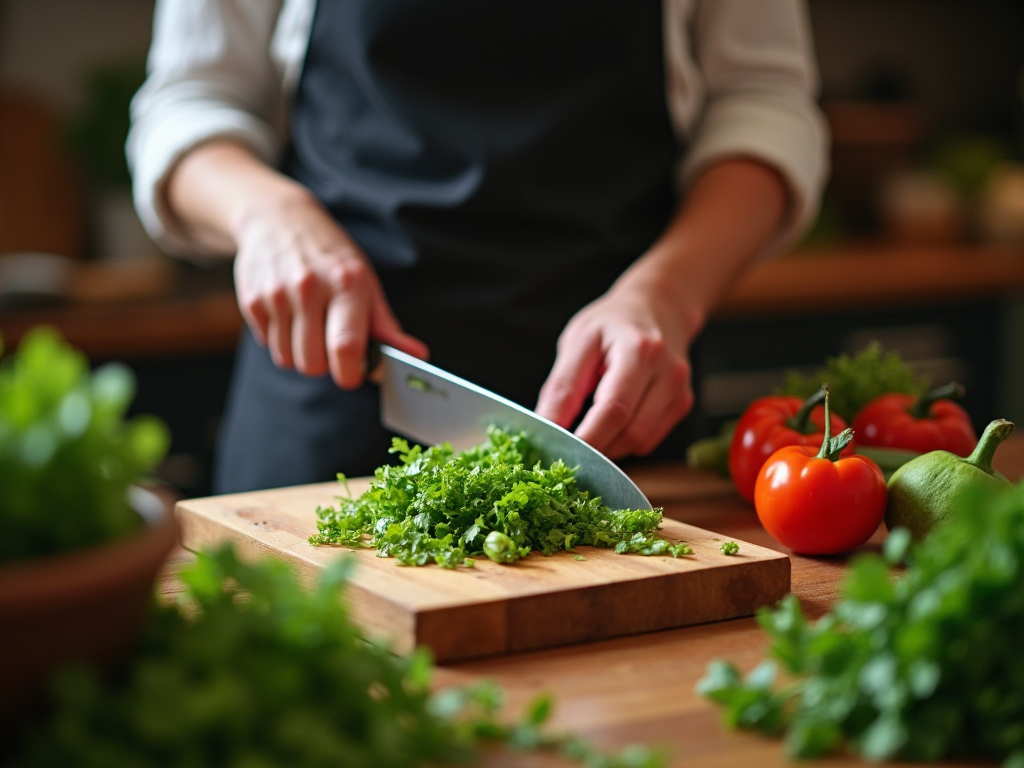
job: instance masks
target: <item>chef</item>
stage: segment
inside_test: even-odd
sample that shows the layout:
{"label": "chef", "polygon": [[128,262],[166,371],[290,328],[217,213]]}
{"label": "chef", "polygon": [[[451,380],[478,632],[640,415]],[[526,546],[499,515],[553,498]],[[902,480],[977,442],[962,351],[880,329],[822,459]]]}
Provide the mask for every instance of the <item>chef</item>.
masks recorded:
{"label": "chef", "polygon": [[376,388],[364,379],[367,341],[387,343],[534,409],[617,459],[681,450],[694,400],[690,350],[712,310],[746,266],[795,241],[814,214],[826,173],[827,138],[815,100],[816,79],[806,9],[798,0],[193,0],[157,0],[147,80],[133,102],[128,150],[138,211],[152,236],[169,252],[196,259],[233,258],[236,294],[247,328],[240,343],[218,449],[214,491],[233,492],[368,474],[387,461],[391,435],[380,426]]}

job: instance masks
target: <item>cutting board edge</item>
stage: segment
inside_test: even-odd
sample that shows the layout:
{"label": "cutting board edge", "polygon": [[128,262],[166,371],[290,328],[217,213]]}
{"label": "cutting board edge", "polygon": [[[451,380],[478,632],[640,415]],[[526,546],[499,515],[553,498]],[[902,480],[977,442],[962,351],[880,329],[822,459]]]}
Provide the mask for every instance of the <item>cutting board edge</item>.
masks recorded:
{"label": "cutting board edge", "polygon": [[[694,540],[696,555],[684,556],[678,564],[668,557],[651,557],[671,569],[609,582],[577,583],[553,593],[537,590],[514,595],[492,596],[429,604],[389,599],[386,591],[362,584],[354,577],[344,597],[355,620],[371,634],[389,642],[396,652],[406,653],[418,645],[430,645],[436,660],[449,662],[614,638],[747,616],[787,592],[791,583],[791,562],[787,554],[740,540],[741,555],[727,558],[717,548],[726,537],[679,520],[665,518],[666,539]],[[303,582],[309,584],[337,553],[325,554],[321,547],[303,551],[305,522],[283,531],[274,531],[276,500],[290,501],[294,491],[306,498],[317,498],[329,485],[320,485],[273,491],[258,496],[262,504],[243,504],[252,501],[252,495],[180,501],[175,510],[182,523],[182,544],[193,550],[212,543],[232,542],[244,557],[276,556],[295,565]],[[762,591],[753,597],[687,616],[669,611],[640,621],[610,621],[607,627],[585,626],[578,631],[558,631],[557,623],[573,613],[569,607],[581,602],[581,596],[601,594],[606,604],[609,592],[622,591],[627,605],[635,598],[650,604],[650,591],[665,588],[682,592],[702,582],[716,594],[731,577],[740,583],[762,585]],[[539,621],[544,631],[532,634],[519,630],[525,623],[520,606],[530,606],[535,616],[544,613],[544,604],[554,606]],[[677,568],[693,560],[716,561],[723,567]],[[260,540],[260,536],[281,535],[280,541]],[[642,555],[611,555],[611,559],[638,558]]]}

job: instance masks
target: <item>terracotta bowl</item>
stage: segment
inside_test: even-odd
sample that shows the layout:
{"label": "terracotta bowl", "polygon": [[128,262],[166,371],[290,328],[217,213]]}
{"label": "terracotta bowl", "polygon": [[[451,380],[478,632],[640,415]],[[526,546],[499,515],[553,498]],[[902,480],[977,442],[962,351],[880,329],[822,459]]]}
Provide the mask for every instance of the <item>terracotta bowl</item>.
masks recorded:
{"label": "terracotta bowl", "polygon": [[171,506],[152,493],[133,488],[133,504],[147,523],[144,529],[131,536],[104,545],[34,560],[0,565],[0,689],[0,733],[23,722],[42,701],[48,674],[56,667],[69,662],[83,662],[104,666],[112,665],[127,652],[138,637],[154,598],[154,584],[165,561],[178,540],[178,525]]}

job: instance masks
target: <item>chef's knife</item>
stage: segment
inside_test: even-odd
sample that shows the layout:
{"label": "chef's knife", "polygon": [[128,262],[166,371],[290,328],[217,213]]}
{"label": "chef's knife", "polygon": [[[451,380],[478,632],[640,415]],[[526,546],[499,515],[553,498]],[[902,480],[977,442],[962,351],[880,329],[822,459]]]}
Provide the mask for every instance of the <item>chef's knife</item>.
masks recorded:
{"label": "chef's knife", "polygon": [[613,509],[651,509],[652,505],[643,493],[615,463],[570,432],[528,409],[474,384],[389,346],[373,344],[370,356],[371,378],[381,386],[381,423],[396,432],[428,446],[449,442],[456,451],[484,443],[487,427],[493,425],[509,432],[524,432],[547,465],[560,458],[568,467],[575,467],[578,486],[593,496],[600,496],[603,504]]}

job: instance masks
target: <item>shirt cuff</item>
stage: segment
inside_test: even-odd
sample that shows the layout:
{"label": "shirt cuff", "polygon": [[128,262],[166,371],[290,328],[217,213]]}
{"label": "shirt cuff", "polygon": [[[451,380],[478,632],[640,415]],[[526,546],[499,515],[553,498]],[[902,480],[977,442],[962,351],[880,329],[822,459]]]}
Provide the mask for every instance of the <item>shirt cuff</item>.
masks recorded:
{"label": "shirt cuff", "polygon": [[737,98],[725,99],[710,105],[695,133],[681,169],[681,183],[685,191],[708,166],[733,157],[746,157],[761,161],[778,172],[788,187],[789,197],[788,216],[779,233],[763,250],[761,258],[766,258],[794,245],[809,227],[817,213],[818,205],[828,174],[828,133],[822,116],[809,104],[806,110],[795,109],[791,101],[783,109],[767,100],[760,102]]}
{"label": "shirt cuff", "polygon": [[205,257],[215,255],[205,251],[191,239],[167,206],[166,185],[172,170],[181,157],[194,147],[212,140],[226,138],[233,139],[247,146],[267,163],[276,164],[280,143],[274,131],[264,122],[244,112],[228,108],[218,104],[191,109],[178,105],[162,117],[147,121],[148,125],[134,127],[128,138],[127,152],[132,169],[134,203],[140,219],[151,238],[166,252],[180,256]]}

